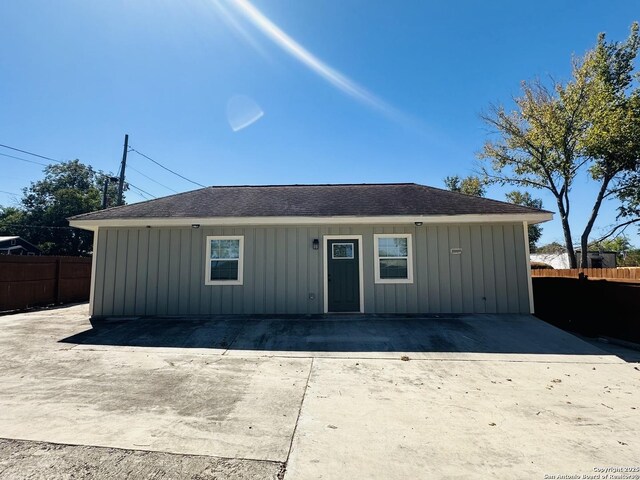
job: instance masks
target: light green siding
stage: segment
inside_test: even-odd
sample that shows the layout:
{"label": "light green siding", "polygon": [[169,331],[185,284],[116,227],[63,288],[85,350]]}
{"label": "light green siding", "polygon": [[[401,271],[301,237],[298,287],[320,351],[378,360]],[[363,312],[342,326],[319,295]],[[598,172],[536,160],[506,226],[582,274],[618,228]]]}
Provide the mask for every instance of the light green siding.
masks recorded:
{"label": "light green siding", "polygon": [[[180,228],[100,228],[98,235],[93,316],[159,316],[225,314],[316,314],[324,312],[323,235],[362,235],[364,313],[527,313],[529,308],[526,249],[522,223],[485,225],[472,224],[415,226],[411,225],[329,226],[268,226]],[[414,281],[409,284],[375,284],[374,279],[374,233],[411,233],[413,245]],[[215,235],[244,235],[244,285],[205,285],[205,237]],[[312,240],[320,239],[320,250],[312,250]],[[460,255],[451,254],[453,248],[463,249]]]}

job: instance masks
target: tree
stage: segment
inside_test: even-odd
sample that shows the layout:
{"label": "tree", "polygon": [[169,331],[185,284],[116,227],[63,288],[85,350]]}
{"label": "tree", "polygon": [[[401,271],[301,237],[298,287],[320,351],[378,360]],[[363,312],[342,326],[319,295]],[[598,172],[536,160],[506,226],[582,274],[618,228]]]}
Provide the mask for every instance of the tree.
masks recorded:
{"label": "tree", "polygon": [[486,184],[480,177],[472,175],[463,178],[458,175],[454,175],[452,176],[447,176],[444,180],[445,186],[448,190],[474,196],[484,197],[486,193]]}
{"label": "tree", "polygon": [[[625,43],[607,43],[604,34],[599,35],[597,46],[592,54],[587,56],[583,68],[592,81],[588,100],[590,104],[591,123],[586,132],[583,142],[583,155],[592,160],[589,173],[594,180],[599,182],[600,186],[591,215],[581,236],[582,266],[586,266],[589,237],[596,219],[602,201],[607,197],[616,196],[624,201],[633,193],[637,194],[640,184],[637,180],[640,169],[640,89],[633,81],[633,62],[640,46],[637,22],[632,27],[631,34]],[[636,219],[624,223],[628,224],[639,221],[636,214]],[[623,204],[621,208],[630,208]]]}
{"label": "tree", "polygon": [[621,235],[614,238],[604,240],[600,242],[590,244],[589,247],[590,250],[600,250],[607,251],[622,252],[633,248],[630,243],[629,239],[625,235]]}
{"label": "tree", "polygon": [[618,266],[640,266],[640,250],[632,246],[628,238],[624,235],[618,235],[616,237],[593,243],[588,246],[592,250],[599,250],[612,252],[616,252]]}
{"label": "tree", "polygon": [[[44,168],[45,177],[24,189],[20,208],[7,207],[0,210],[0,233],[19,235],[38,246],[45,254],[64,255],[88,255],[92,249],[92,233],[69,227],[66,219],[71,216],[100,209],[102,202],[102,188],[107,175],[81,163],[77,160],[51,165]],[[111,184],[108,190],[109,203],[114,205],[117,197],[117,185]]]}
{"label": "tree", "polygon": [[571,81],[564,84],[553,82],[550,88],[538,81],[522,83],[523,95],[515,99],[516,110],[509,112],[502,106],[492,106],[489,113],[481,115],[485,122],[496,130],[498,138],[486,142],[479,156],[483,161],[482,170],[486,181],[548,190],[555,198],[563,230],[566,249],[572,269],[577,266],[569,220],[571,208],[570,195],[575,177],[584,170],[598,185],[598,193],[594,201],[590,217],[581,235],[582,253],[582,266],[587,262],[587,242],[604,199],[622,195],[631,191],[630,180],[637,177],[640,165],[640,93],[633,81],[633,62],[639,47],[638,25],[634,23],[629,37],[625,43],[607,43],[604,34],[599,35],[597,46],[582,58],[574,61]]}
{"label": "tree", "polygon": [[[541,199],[533,198],[529,192],[523,192],[516,190],[509,192],[505,195],[508,202],[513,204],[535,208],[542,209],[543,203]],[[535,252],[537,244],[542,235],[542,229],[540,225],[535,224],[533,225],[528,225],[528,232],[530,252]]]}
{"label": "tree", "polygon": [[547,254],[555,254],[564,253],[566,249],[564,245],[558,242],[552,242],[537,248],[536,253]]}

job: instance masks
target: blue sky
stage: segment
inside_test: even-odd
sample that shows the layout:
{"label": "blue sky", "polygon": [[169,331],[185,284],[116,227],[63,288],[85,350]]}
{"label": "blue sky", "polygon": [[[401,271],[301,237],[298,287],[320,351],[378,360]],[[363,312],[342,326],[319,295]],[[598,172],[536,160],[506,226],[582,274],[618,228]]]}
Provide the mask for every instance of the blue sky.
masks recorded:
{"label": "blue sky", "polygon": [[[598,32],[605,31],[610,39],[625,40],[632,22],[640,17],[637,0],[586,1],[486,2],[327,0],[238,0],[153,0],[55,1],[23,0],[4,3],[0,17],[0,143],[63,160],[77,158],[105,171],[117,172],[124,133],[129,133],[131,146],[191,179],[206,185],[241,184],[416,182],[440,187],[445,175],[473,173],[476,156],[488,134],[478,115],[492,103],[508,103],[523,80],[552,75],[557,79],[569,78],[571,54],[581,54],[594,45]],[[1,157],[0,191],[17,193],[31,181],[41,178],[41,166]],[[246,15],[252,6],[313,57],[306,64],[286,50]],[[166,172],[135,153],[129,153],[129,165],[179,192],[197,187]],[[585,178],[577,180],[573,193],[573,226],[576,239],[585,222],[594,192]],[[127,179],[155,197],[173,193],[130,169]],[[543,244],[563,238],[558,218],[544,225]],[[615,220],[614,205],[607,205],[597,226],[603,228]],[[228,108],[236,111],[247,122],[229,123]],[[542,192],[533,192],[544,199],[545,207],[555,212],[554,200]],[[13,205],[16,196],[0,192],[0,205]],[[505,188],[491,187],[489,196],[503,200]],[[236,131],[231,127],[252,121],[254,112],[264,113],[253,123]],[[144,199],[134,190],[126,196],[130,202]]]}

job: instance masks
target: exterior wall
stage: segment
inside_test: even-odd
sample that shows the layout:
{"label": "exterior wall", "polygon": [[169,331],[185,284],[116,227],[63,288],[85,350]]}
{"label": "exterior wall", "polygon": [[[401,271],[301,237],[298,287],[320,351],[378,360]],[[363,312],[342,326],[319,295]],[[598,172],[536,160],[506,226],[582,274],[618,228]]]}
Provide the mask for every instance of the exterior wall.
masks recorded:
{"label": "exterior wall", "polygon": [[[323,235],[362,235],[361,253],[363,257],[364,313],[529,313],[529,301],[526,252],[523,224],[469,225],[326,226],[273,227],[269,226],[178,228],[99,228],[95,264],[95,290],[92,315],[103,316],[242,314],[318,314],[324,312],[323,278]],[[413,242],[414,282],[410,284],[374,284],[374,233],[411,233]],[[213,235],[244,235],[244,285],[205,285],[205,238]],[[320,239],[320,250],[312,250],[312,240]],[[462,255],[452,255],[451,248],[462,248]]]}

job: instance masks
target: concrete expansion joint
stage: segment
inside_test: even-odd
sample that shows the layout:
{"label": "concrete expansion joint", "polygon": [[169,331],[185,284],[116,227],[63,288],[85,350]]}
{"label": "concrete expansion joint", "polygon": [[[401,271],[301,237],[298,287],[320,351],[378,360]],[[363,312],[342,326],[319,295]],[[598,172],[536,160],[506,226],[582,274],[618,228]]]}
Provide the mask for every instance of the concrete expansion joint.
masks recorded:
{"label": "concrete expansion joint", "polygon": [[230,340],[226,347],[225,351],[222,354],[222,356],[227,356],[227,352],[228,353],[230,348],[231,348],[238,338],[240,334],[244,329],[245,328],[248,321],[248,319],[244,319],[242,323],[242,327],[238,329],[235,335],[232,340]]}
{"label": "concrete expansion joint", "polygon": [[314,359],[312,356],[311,360],[309,370],[302,396],[293,432],[291,436],[291,439],[286,459],[280,470],[278,474],[278,480],[284,480],[286,473],[289,460],[291,454],[294,441],[298,429],[298,425],[306,396],[311,375],[313,370],[314,363]]}

